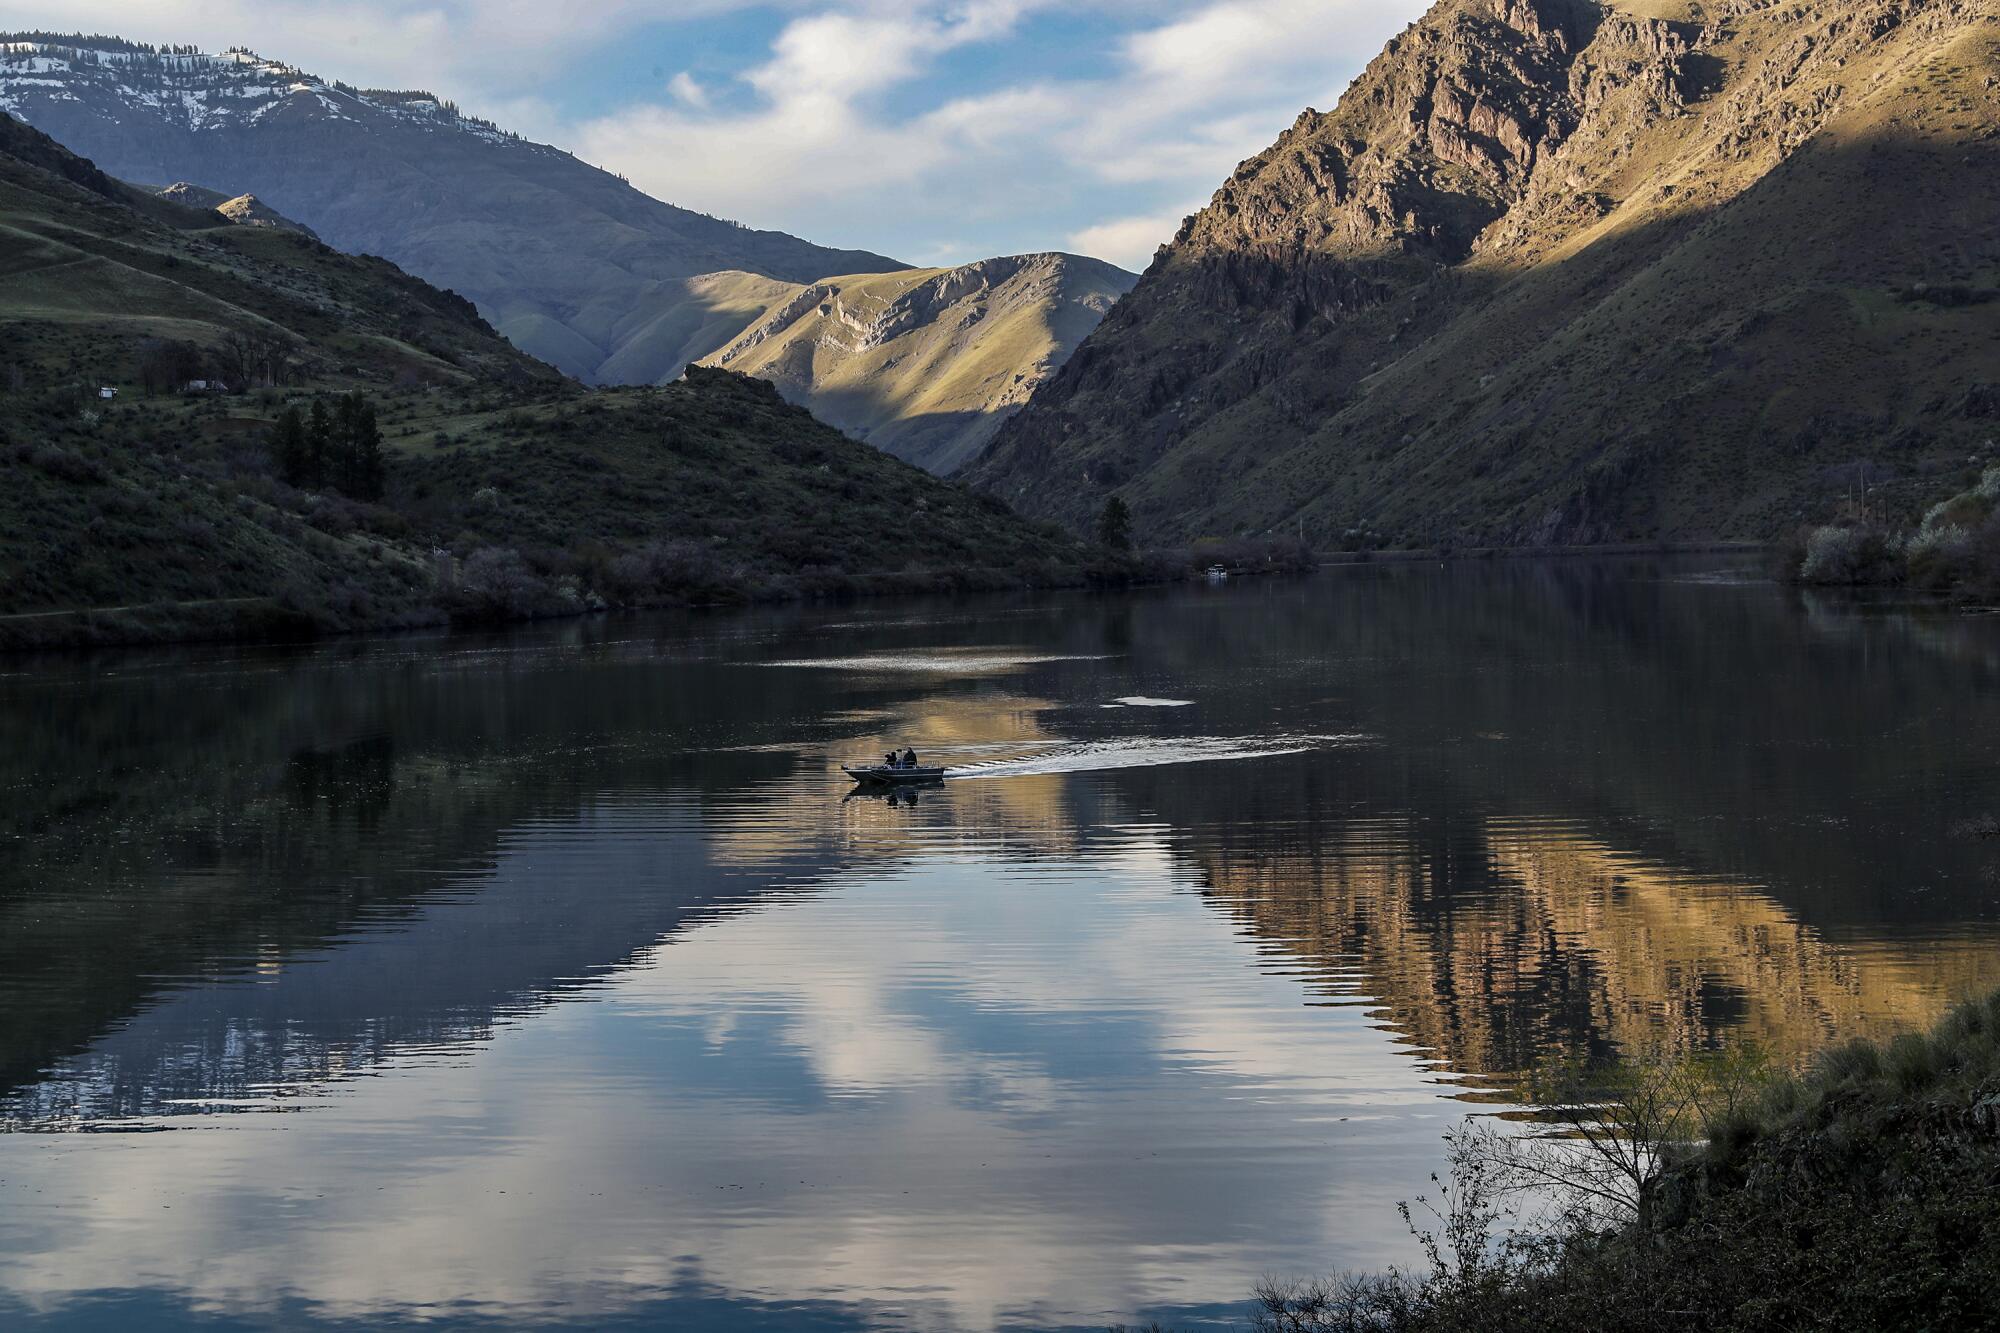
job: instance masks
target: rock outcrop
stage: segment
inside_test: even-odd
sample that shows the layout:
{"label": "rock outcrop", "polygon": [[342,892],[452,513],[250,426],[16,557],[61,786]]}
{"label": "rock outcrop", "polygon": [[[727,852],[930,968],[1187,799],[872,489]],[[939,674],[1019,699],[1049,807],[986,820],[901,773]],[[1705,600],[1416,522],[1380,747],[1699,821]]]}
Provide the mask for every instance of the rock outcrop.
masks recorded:
{"label": "rock outcrop", "polygon": [[221,191],[211,190],[183,181],[156,191],[159,197],[181,205],[216,212],[231,224],[291,231],[318,241],[318,236],[311,228],[286,217],[262,202],[255,195],[245,194],[232,197]]}
{"label": "rock outcrop", "polygon": [[1878,504],[1916,507],[1942,472],[1993,449],[1991,427],[1956,408],[1996,372],[2000,271],[2000,20],[1989,0],[1813,0],[1783,7],[1754,0],[1445,0],[1382,52],[1329,113],[1308,111],[1264,153],[1246,162],[1159,255],[1141,282],[968,473],[1016,505],[1083,526],[1114,491],[1162,538],[1299,528],[1319,543],[1570,543],[1642,539],[1768,538],[1850,497],[1855,466],[1888,485]]}

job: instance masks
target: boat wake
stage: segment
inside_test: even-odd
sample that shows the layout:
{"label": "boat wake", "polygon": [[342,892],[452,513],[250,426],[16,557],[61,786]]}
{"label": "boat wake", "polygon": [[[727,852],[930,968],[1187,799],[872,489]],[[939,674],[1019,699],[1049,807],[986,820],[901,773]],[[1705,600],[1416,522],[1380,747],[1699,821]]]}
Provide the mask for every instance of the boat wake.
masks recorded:
{"label": "boat wake", "polygon": [[1194,763],[1259,759],[1366,744],[1374,738],[1358,733],[1337,735],[1286,735],[1267,737],[1188,737],[1134,738],[1089,742],[1055,743],[1032,754],[951,767],[947,779],[957,781],[977,779],[1088,772]]}

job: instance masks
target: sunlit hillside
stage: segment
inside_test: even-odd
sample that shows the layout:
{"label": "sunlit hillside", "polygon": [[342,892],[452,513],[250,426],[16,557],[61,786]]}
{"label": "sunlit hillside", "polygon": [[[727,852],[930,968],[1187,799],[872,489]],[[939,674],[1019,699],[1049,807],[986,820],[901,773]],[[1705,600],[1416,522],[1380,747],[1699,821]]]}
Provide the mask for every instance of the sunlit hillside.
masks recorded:
{"label": "sunlit hillside", "polygon": [[[839,277],[775,292],[760,317],[707,361],[774,382],[788,398],[861,439],[937,473],[951,473],[976,456],[1008,417],[1027,402],[1137,279],[1101,261],[1063,254],[1044,254],[983,261],[961,267]],[[735,289],[753,288],[746,278]]]}

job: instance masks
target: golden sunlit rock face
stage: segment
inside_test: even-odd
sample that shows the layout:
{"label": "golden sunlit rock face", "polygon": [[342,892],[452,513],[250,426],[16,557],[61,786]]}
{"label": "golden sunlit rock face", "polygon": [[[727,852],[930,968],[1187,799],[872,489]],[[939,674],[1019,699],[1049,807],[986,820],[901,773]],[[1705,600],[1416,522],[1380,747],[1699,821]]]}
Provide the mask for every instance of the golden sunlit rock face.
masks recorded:
{"label": "golden sunlit rock face", "polygon": [[1200,858],[1215,900],[1271,947],[1306,964],[1330,993],[1378,1003],[1384,1022],[1453,1073],[1504,1083],[1556,1052],[1585,1057],[1715,1048],[1727,1041],[1750,1041],[1778,1062],[1796,1065],[1837,1040],[1920,1028],[1952,1002],[2000,984],[2000,933],[1848,942],[1827,938],[1755,885],[1677,871],[1560,825],[1488,821],[1477,830],[1490,858],[1486,875],[1458,876],[1445,863],[1427,862],[1393,820],[1352,826],[1344,838],[1316,853],[1234,851]]}

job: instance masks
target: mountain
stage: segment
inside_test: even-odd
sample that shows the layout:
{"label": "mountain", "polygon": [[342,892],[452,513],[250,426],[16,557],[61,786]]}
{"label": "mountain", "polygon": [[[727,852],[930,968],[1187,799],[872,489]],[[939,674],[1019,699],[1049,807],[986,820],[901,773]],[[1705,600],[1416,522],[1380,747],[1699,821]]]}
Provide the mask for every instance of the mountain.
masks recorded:
{"label": "mountain", "polygon": [[174,181],[172,196],[256,225],[299,225],[344,251],[383,254],[411,272],[465,295],[515,344],[590,384],[666,384],[703,359],[770,379],[828,421],[935,471],[948,471],[980,450],[998,425],[1069,353],[1136,279],[1102,262],[1055,254],[999,258],[951,270],[909,269],[873,253],[829,250],[667,206],[553,148],[527,143],[428,94],[360,91],[239,50],[220,57],[142,47],[113,38],[0,35],[0,109],[15,112],[127,180]]}
{"label": "mountain", "polygon": [[1158,536],[1300,529],[1317,542],[1558,544],[1634,539],[1770,538],[1851,498],[1903,515],[1956,488],[1969,456],[1992,453],[2000,425],[2000,17],[1973,0],[1611,0],[1443,0],[1375,59],[1328,114],[1309,110],[1264,153],[1242,164],[1065,366],[1004,429],[968,476],[1030,512],[1082,525],[1117,493]]}
{"label": "mountain", "polygon": [[765,309],[741,335],[706,360],[774,383],[785,396],[856,437],[934,472],[948,474],[978,453],[1002,423],[1054,372],[1138,278],[1111,265],[1079,256],[1050,253],[987,260],[955,268],[838,277],[765,291]]}
{"label": "mountain", "polygon": [[[831,429],[754,379],[700,367],[666,389],[587,390],[511,346],[461,297],[432,288],[381,259],[352,257],[291,231],[238,225],[123,184],[19,121],[0,114],[0,646],[274,634],[564,613],[605,606],[1076,581],[1089,555],[1064,537]],[[364,402],[385,446],[381,473],[330,462],[307,480],[269,442],[286,409],[326,409],[338,425]],[[893,532],[892,546],[855,540],[855,533]]]}
{"label": "mountain", "polygon": [[427,93],[359,90],[238,49],[218,56],[140,46],[117,39],[0,33],[0,105],[125,181],[189,182],[233,198],[249,193],[349,253],[378,254],[472,300],[499,330],[523,349],[587,381],[634,342],[657,347],[674,341],[661,330],[715,326],[705,353],[743,328],[708,303],[699,275],[738,270],[786,283],[904,267],[877,254],[823,248],[781,233],[755,230],[656,201],[618,178],[551,147],[526,142]]}

